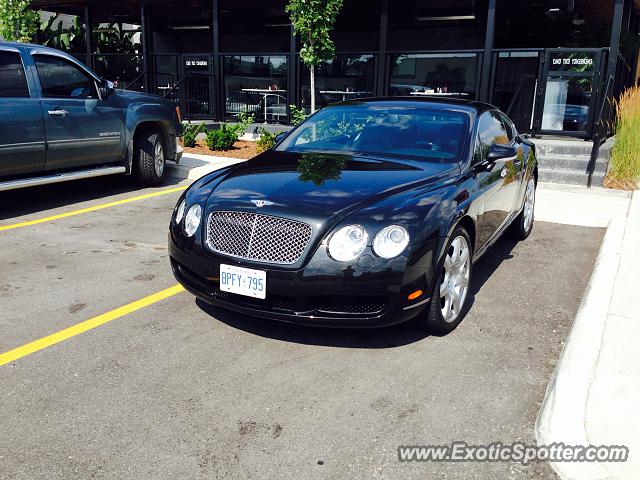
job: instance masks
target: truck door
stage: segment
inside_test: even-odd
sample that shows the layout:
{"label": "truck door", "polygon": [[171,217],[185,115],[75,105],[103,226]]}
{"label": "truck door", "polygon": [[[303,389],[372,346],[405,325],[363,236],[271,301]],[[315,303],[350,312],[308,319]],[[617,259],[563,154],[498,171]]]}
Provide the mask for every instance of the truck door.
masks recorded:
{"label": "truck door", "polygon": [[41,102],[47,137],[47,147],[46,170],[53,170],[110,164],[120,161],[124,150],[124,116],[116,97],[112,96],[105,100],[101,100],[98,94],[96,79],[78,65],[66,58],[50,54],[38,53],[33,55],[41,88]]}
{"label": "truck door", "polygon": [[0,177],[6,177],[37,172],[45,169],[45,133],[42,112],[39,101],[35,94],[31,95],[20,54],[17,49],[0,49]]}

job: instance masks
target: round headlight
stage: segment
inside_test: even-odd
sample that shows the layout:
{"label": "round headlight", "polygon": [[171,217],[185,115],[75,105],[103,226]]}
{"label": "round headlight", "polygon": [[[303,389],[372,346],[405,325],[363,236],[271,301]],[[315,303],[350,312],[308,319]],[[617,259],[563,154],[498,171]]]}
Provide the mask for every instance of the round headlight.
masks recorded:
{"label": "round headlight", "polygon": [[366,247],[368,239],[368,235],[365,229],[358,225],[350,225],[341,228],[332,235],[328,244],[328,253],[334,260],[341,261],[351,261],[359,257]]}
{"label": "round headlight", "polygon": [[178,224],[182,221],[185,212],[186,204],[185,200],[182,200],[176,210],[175,219],[175,223]]}
{"label": "round headlight", "polygon": [[374,238],[373,247],[374,253],[380,257],[389,259],[398,256],[405,249],[409,242],[409,235],[407,231],[404,227],[397,225],[391,225],[380,230]]}
{"label": "round headlight", "polygon": [[200,205],[196,204],[191,206],[186,215],[184,228],[185,234],[189,237],[193,236],[197,230],[199,226],[201,219],[202,210]]}

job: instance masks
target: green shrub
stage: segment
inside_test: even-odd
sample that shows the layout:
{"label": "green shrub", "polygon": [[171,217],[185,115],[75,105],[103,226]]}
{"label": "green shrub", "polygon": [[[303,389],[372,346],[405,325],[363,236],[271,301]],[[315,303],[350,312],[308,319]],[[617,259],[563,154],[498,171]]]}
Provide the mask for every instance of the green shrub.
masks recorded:
{"label": "green shrub", "polygon": [[245,130],[249,125],[250,124],[254,122],[255,118],[255,113],[242,112],[237,115],[238,123],[242,125],[243,125]]}
{"label": "green shrub", "polygon": [[276,140],[276,134],[270,132],[261,127],[258,129],[259,137],[256,143],[256,149],[258,153],[261,153],[272,148],[275,144]]}
{"label": "green shrub", "polygon": [[225,123],[221,124],[219,129],[208,131],[206,137],[206,144],[210,150],[219,151],[225,151],[231,149],[238,138],[237,129],[233,126],[232,127]]}
{"label": "green shrub", "polygon": [[183,141],[185,147],[196,147],[196,137],[201,131],[205,124],[183,124]]}
{"label": "green shrub", "polygon": [[303,122],[307,117],[306,113],[305,113],[304,109],[296,107],[295,105],[289,105],[290,109],[291,123],[292,125],[296,126]]}
{"label": "green shrub", "polygon": [[609,185],[630,189],[634,189],[636,184],[640,179],[640,87],[635,86],[625,90],[617,102],[617,122],[615,130],[616,136],[611,153],[611,158],[607,181]]}
{"label": "green shrub", "polygon": [[209,149],[216,151],[222,151],[231,149],[237,140],[245,133],[248,126],[253,122],[255,117],[253,113],[240,113],[238,116],[238,123],[233,124],[225,123],[220,124],[220,128],[217,130],[211,130],[207,132],[206,142]]}

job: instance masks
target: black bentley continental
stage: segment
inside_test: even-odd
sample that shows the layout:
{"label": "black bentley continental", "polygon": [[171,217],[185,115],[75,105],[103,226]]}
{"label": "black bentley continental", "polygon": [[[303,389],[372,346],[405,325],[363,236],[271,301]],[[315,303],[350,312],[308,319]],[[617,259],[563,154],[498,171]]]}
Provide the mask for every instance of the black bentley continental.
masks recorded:
{"label": "black bentley continental", "polygon": [[520,135],[506,115],[491,105],[470,101],[429,98],[380,98],[343,102],[323,108],[287,134],[280,135],[274,148],[248,161],[210,174],[194,182],[181,197],[171,219],[169,241],[170,260],[175,276],[185,288],[207,303],[242,314],[304,325],[339,327],[377,327],[413,320],[429,332],[443,335],[453,330],[463,318],[468,301],[474,263],[505,232],[524,240],[533,229],[537,168],[534,145]]}

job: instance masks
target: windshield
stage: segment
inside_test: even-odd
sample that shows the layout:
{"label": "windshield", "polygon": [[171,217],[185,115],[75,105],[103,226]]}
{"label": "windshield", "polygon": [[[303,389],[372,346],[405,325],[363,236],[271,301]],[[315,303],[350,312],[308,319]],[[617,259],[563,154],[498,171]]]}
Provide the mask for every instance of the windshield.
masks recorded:
{"label": "windshield", "polygon": [[469,115],[461,112],[432,108],[365,105],[330,106],[318,112],[307,120],[284,140],[276,149],[280,151],[303,152],[334,152],[377,155],[450,163],[459,161],[463,153],[469,125]]}

